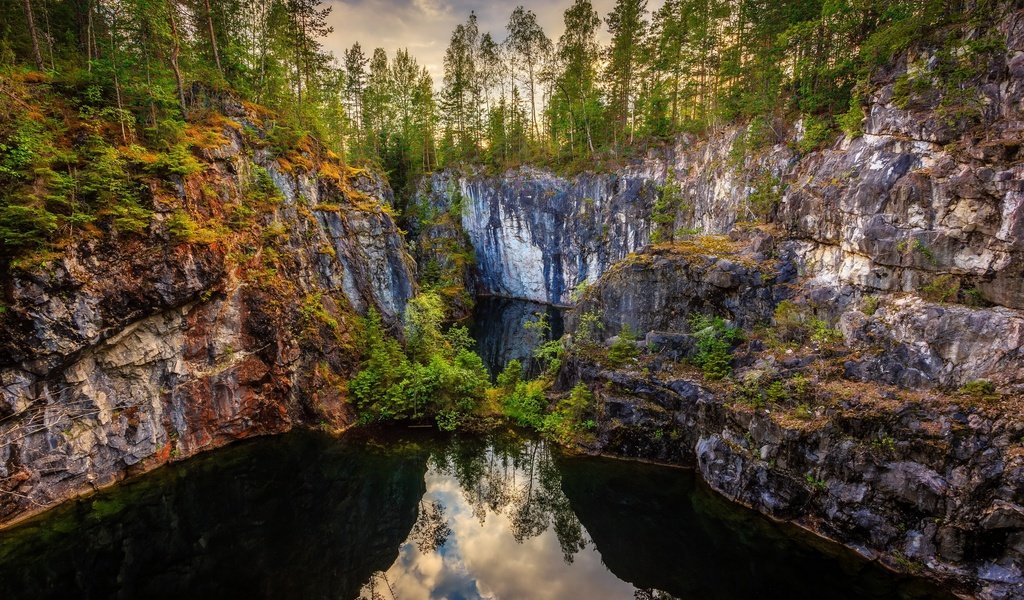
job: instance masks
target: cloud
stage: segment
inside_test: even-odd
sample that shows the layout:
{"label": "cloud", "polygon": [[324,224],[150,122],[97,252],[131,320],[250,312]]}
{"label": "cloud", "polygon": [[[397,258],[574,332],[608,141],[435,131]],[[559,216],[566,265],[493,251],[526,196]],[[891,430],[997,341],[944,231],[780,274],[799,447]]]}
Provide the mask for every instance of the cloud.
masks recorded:
{"label": "cloud", "polygon": [[417,8],[428,18],[436,19],[450,12],[450,6],[447,4],[439,0],[413,0],[413,4]]}

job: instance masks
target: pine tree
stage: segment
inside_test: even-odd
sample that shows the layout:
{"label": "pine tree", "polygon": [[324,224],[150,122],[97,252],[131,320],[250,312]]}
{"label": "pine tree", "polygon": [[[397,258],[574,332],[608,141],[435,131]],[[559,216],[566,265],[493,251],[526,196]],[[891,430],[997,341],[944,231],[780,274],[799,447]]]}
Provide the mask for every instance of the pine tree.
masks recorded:
{"label": "pine tree", "polygon": [[344,57],[344,68],[346,76],[345,101],[349,121],[356,129],[357,147],[359,153],[365,155],[369,146],[364,125],[363,108],[363,99],[366,83],[366,68],[369,62],[363,52],[360,44],[357,42],[346,51]]}
{"label": "pine tree", "polygon": [[512,52],[513,62],[513,72],[520,70],[524,71],[529,93],[531,131],[534,141],[539,140],[540,134],[537,117],[537,90],[540,67],[551,48],[551,43],[539,24],[533,11],[527,10],[522,6],[518,6],[513,12],[507,25],[508,37],[507,43]]}
{"label": "pine tree", "polygon": [[584,147],[590,155],[595,152],[594,133],[599,121],[601,108],[597,86],[597,73],[600,51],[596,36],[601,20],[589,0],[577,0],[564,14],[565,30],[559,40],[557,54],[559,72],[555,79],[550,109],[553,135],[557,137],[568,135],[567,142],[572,152]]}
{"label": "pine tree", "polygon": [[632,141],[633,132],[631,127],[639,66],[640,51],[647,32],[647,24],[644,19],[646,8],[646,0],[618,0],[613,10],[605,20],[612,37],[611,45],[607,52],[606,82],[607,86],[609,121],[614,124],[614,141],[619,146]]}
{"label": "pine tree", "polygon": [[467,23],[458,25],[453,33],[444,58],[444,74],[441,110],[446,129],[446,137],[451,140],[452,150],[455,158],[462,160],[476,156],[478,148],[476,131],[474,127],[478,122],[480,93],[477,66],[477,56],[479,37],[475,15],[471,14]]}

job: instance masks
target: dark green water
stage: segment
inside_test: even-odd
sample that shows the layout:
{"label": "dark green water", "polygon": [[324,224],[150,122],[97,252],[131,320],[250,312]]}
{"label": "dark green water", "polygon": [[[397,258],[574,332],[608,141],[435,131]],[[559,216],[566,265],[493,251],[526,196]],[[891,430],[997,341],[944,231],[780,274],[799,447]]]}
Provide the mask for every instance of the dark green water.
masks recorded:
{"label": "dark green water", "polygon": [[0,534],[0,598],[402,598],[553,598],[819,599],[944,598],[936,589],[888,573],[841,550],[818,542],[725,502],[698,485],[690,471],[612,460],[561,456],[542,442],[512,434],[484,437],[442,437],[415,431],[405,434],[350,433],[340,440],[319,434],[298,433],[244,443],[145,476],[94,497],[67,505],[19,528]]}

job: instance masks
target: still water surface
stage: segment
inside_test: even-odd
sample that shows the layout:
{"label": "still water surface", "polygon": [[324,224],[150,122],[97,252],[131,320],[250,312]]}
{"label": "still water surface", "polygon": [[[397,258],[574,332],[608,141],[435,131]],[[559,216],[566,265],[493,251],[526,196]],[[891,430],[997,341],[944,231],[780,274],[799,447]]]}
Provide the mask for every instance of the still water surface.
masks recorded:
{"label": "still water surface", "polygon": [[365,598],[414,600],[424,598],[541,598],[830,599],[945,598],[941,592],[912,580],[892,575],[857,557],[727,503],[698,484],[691,471],[614,460],[563,456],[541,441],[510,432],[488,436],[443,436],[413,430],[406,432],[352,432],[340,439],[314,433],[295,433],[243,443],[150,474],[83,501],[68,504],[27,525],[0,534],[0,598]]}

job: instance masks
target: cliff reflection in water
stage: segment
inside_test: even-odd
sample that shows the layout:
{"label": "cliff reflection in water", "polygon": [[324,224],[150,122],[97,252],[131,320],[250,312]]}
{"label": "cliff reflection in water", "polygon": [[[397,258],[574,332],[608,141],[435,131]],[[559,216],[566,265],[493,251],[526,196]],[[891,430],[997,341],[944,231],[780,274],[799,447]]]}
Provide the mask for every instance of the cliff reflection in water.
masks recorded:
{"label": "cliff reflection in water", "polygon": [[423,430],[401,430],[397,433],[350,432],[342,439],[302,432],[240,444],[148,475],[88,499],[68,505],[22,527],[0,534],[0,598],[356,598],[417,600],[429,598],[580,599],[650,599],[753,600],[946,598],[934,590],[895,576],[823,542],[811,540],[723,500],[698,486],[691,471],[612,460],[563,456],[544,442],[511,432],[489,436],[439,436]]}
{"label": "cliff reflection in water", "polygon": [[368,575],[391,564],[417,518],[417,503],[423,494],[427,455],[420,445],[390,440],[386,446],[354,440],[340,442],[330,436],[296,432],[284,436],[250,441],[152,473],[91,498],[62,507],[26,525],[0,534],[0,599],[34,598],[354,598]]}

